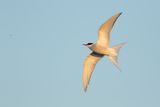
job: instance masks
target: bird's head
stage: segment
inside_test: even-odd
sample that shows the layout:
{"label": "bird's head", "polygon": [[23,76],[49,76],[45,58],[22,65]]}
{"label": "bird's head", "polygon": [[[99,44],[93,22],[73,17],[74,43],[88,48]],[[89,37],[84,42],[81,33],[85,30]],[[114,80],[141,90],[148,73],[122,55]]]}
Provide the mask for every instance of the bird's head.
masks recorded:
{"label": "bird's head", "polygon": [[83,45],[88,47],[88,48],[92,47],[93,43],[86,43],[88,44],[83,44]]}

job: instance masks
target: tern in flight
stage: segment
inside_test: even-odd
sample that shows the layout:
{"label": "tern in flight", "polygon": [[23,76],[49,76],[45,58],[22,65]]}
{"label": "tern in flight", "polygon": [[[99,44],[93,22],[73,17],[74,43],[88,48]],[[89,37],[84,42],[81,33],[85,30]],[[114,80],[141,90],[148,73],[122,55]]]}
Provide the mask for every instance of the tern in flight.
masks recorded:
{"label": "tern in flight", "polygon": [[124,46],[127,43],[121,43],[110,48],[109,45],[110,33],[114,25],[114,24],[118,18],[122,13],[119,13],[115,15],[110,18],[103,24],[102,25],[99,30],[98,33],[98,41],[97,39],[96,43],[91,43],[83,44],[83,45],[88,47],[92,52],[88,55],[84,62],[83,76],[82,77],[84,90],[86,93],[87,89],[87,88],[89,84],[90,79],[97,62],[104,56],[107,56],[114,65],[120,70],[120,68],[118,62],[118,55],[120,48]]}

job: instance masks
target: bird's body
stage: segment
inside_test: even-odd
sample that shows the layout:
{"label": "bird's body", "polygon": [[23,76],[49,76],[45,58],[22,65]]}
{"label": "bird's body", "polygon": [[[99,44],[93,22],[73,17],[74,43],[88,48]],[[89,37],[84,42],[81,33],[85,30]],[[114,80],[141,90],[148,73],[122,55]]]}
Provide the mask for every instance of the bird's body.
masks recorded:
{"label": "bird's body", "polygon": [[82,75],[84,89],[86,92],[91,76],[93,71],[95,67],[97,62],[104,56],[107,56],[116,67],[120,70],[118,63],[118,53],[120,49],[124,44],[125,46],[125,43],[122,43],[117,45],[110,48],[109,45],[109,43],[110,33],[114,24],[117,19],[121,14],[122,13],[119,13],[115,15],[108,19],[100,28],[98,32],[98,39],[96,43],[92,43],[84,44],[86,46],[93,52],[89,55],[87,57],[85,60],[84,64],[83,77]]}
{"label": "bird's body", "polygon": [[108,52],[106,47],[103,47],[96,44],[93,44],[90,48],[92,51],[97,53],[105,55],[109,55],[109,50]]}
{"label": "bird's body", "polygon": [[93,44],[90,48],[93,52],[104,55],[111,56],[116,56],[117,55],[115,51],[111,48],[108,48],[101,46],[97,44]]}

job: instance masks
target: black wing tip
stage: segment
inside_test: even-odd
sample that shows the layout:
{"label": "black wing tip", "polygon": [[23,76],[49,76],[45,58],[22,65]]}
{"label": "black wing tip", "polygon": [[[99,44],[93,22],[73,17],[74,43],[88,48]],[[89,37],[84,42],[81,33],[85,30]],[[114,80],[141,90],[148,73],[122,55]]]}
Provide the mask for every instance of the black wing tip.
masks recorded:
{"label": "black wing tip", "polygon": [[119,14],[118,12],[119,16],[124,12],[119,12]]}
{"label": "black wing tip", "polygon": [[84,92],[86,93],[87,92],[87,88],[88,87],[84,88]]}
{"label": "black wing tip", "polygon": [[85,94],[87,91],[87,89],[84,89]]}
{"label": "black wing tip", "polygon": [[84,92],[86,93],[88,88],[89,83],[88,85],[83,85]]}

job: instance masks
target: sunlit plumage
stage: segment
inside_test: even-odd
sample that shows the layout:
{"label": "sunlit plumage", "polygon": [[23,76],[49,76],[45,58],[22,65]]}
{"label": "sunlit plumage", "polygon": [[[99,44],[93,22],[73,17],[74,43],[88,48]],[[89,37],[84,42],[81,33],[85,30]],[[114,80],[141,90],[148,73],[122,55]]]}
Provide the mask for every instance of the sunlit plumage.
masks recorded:
{"label": "sunlit plumage", "polygon": [[121,47],[127,43],[122,43],[117,45],[110,48],[109,49],[109,45],[110,33],[114,25],[114,24],[118,18],[122,13],[119,13],[115,15],[110,18],[103,24],[102,25],[99,30],[98,33],[98,39],[96,43],[92,43],[84,44],[86,46],[91,50],[92,50],[92,53],[88,55],[84,62],[83,76],[82,76],[84,91],[87,91],[87,88],[89,84],[90,79],[97,62],[104,56],[108,56],[108,57],[115,66],[120,70],[120,68],[118,64],[118,53]]}

